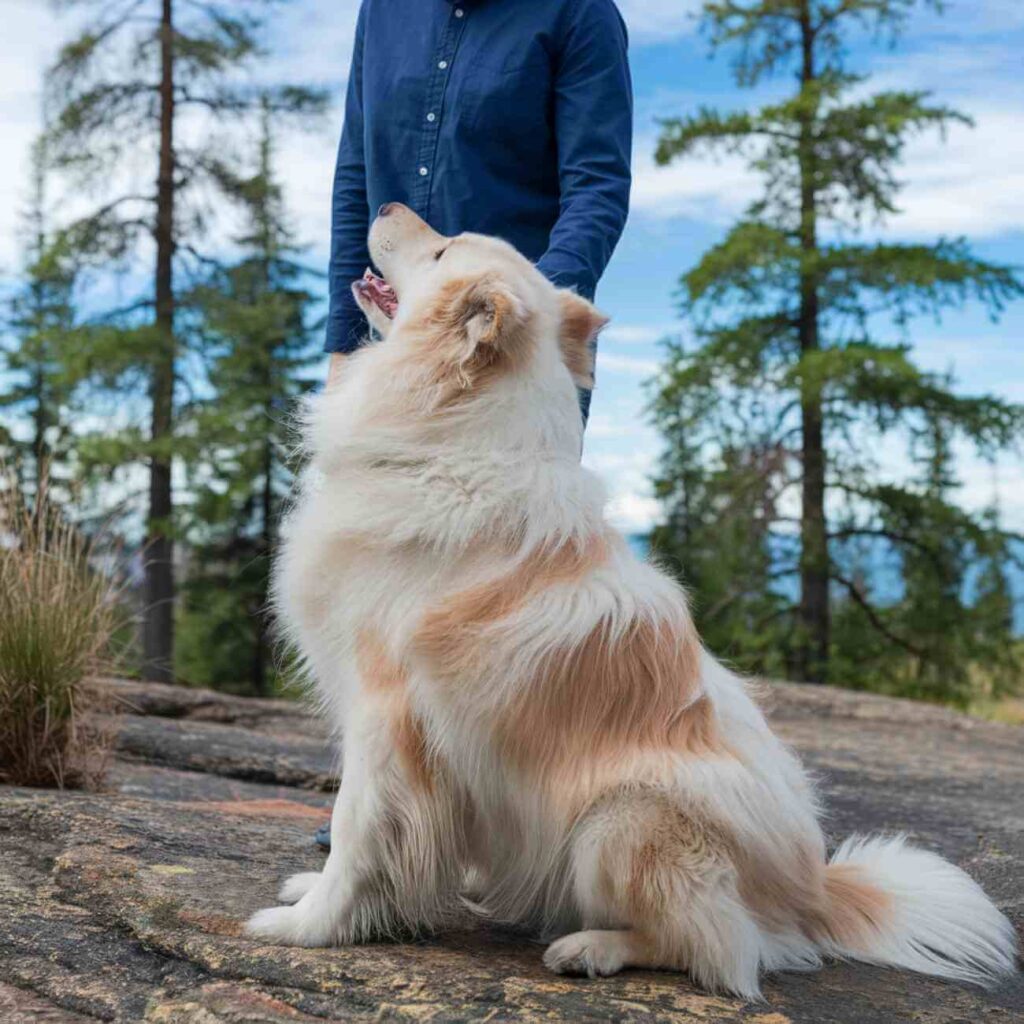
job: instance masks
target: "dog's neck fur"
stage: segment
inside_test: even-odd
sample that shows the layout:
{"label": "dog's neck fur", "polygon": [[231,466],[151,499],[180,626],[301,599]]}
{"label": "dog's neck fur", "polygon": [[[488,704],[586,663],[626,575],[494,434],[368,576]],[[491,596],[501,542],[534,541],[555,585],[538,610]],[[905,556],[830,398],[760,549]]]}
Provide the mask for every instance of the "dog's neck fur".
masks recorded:
{"label": "dog's neck fur", "polygon": [[311,461],[307,480],[330,492],[334,480],[345,479],[345,495],[337,494],[339,532],[366,525],[356,521],[360,505],[378,519],[381,507],[392,507],[403,522],[389,524],[389,537],[399,544],[412,540],[451,552],[468,547],[481,536],[515,542],[521,550],[582,540],[603,529],[604,490],[599,480],[579,465],[582,432],[575,390],[558,358],[557,345],[539,345],[527,372],[496,381],[486,392],[469,395],[456,405],[439,412],[424,405],[423,393],[404,367],[401,327],[386,342],[362,350],[353,357],[339,386],[310,400],[307,415]]}

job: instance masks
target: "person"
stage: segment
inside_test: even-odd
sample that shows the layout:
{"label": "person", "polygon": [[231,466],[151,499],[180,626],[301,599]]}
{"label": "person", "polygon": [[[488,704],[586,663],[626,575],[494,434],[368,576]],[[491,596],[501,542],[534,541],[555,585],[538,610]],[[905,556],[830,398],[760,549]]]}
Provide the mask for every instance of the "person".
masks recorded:
{"label": "person", "polygon": [[[370,263],[366,242],[372,211],[391,201],[403,202],[443,235],[470,231],[502,237],[531,259],[550,280],[593,301],[598,284],[625,225],[629,204],[633,109],[626,25],[612,0],[363,0],[358,16],[333,193],[326,351],[330,353],[329,384],[344,372],[345,356],[367,341],[369,328],[350,290]],[[321,847],[330,848],[329,825],[316,834]],[[590,408],[590,392],[580,392],[584,421]]]}

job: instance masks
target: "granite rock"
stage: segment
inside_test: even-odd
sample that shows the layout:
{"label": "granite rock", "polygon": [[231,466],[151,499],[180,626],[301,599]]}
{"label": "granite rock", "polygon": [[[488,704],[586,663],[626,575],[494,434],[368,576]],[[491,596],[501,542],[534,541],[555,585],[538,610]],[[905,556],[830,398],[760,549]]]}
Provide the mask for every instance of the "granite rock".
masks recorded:
{"label": "granite rock", "polygon": [[[144,1021],[162,1024],[272,1024],[309,1021],[399,1021],[746,1022],[750,1024],[940,1024],[1024,1021],[1024,982],[1019,977],[990,992],[857,964],[833,964],[818,973],[769,977],[762,1004],[703,994],[678,974],[632,971],[598,982],[557,977],[543,970],[540,946],[529,938],[467,918],[456,930],[430,940],[329,950],[303,950],[269,946],[243,936],[241,924],[252,911],[271,902],[282,877],[323,863],[310,835],[329,814],[333,759],[323,727],[294,702],[247,699],[176,687],[109,681],[124,711],[106,792],[49,792],[0,787],[0,1022]],[[771,688],[772,714],[779,731],[798,748],[821,780],[836,839],[853,831],[900,830],[954,860],[981,881],[1020,929],[1024,918],[1024,729],[975,721],[946,710],[834,689],[780,684]]]}

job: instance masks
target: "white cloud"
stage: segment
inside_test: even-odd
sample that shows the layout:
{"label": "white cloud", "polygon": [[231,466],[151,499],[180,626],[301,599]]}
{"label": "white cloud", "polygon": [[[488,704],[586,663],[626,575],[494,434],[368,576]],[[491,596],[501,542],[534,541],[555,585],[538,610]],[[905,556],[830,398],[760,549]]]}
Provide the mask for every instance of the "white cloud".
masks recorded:
{"label": "white cloud", "polygon": [[597,370],[598,376],[603,372],[618,373],[649,377],[657,373],[660,367],[657,361],[653,360],[615,354],[599,349],[597,357]]}
{"label": "white cloud", "polygon": [[14,0],[14,9],[5,11],[5,29],[0,60],[0,111],[5,159],[0,164],[0,273],[11,270],[18,262],[19,216],[25,205],[29,165],[29,151],[40,124],[41,100],[40,87],[42,69],[53,59],[54,45],[53,18],[47,5],[34,0]]}
{"label": "white cloud", "polygon": [[659,218],[680,217],[718,224],[729,224],[759,193],[758,179],[748,170],[743,159],[732,156],[715,159],[704,157],[679,160],[666,167],[659,167],[654,162],[655,138],[648,137],[639,139],[634,151],[631,209],[634,214]]}
{"label": "white cloud", "polygon": [[618,6],[629,29],[631,40],[636,44],[666,41],[693,32],[697,24],[695,15],[699,13],[703,5],[702,0],[618,0]]}
{"label": "white cloud", "polygon": [[[289,206],[300,238],[326,253],[328,242],[331,175],[342,116],[340,99],[347,79],[358,0],[306,0],[282,11],[272,22],[274,56],[258,73],[261,81],[314,83],[328,89],[337,102],[319,132],[285,133],[279,144],[280,173],[288,191]],[[43,71],[53,61],[58,45],[72,34],[77,20],[72,14],[57,15],[45,0],[0,0],[5,8],[5,32],[0,55],[0,114],[6,158],[0,165],[0,275],[17,267],[19,260],[18,218],[26,202],[30,147],[41,126],[41,88]]]}
{"label": "white cloud", "polygon": [[1024,229],[1024,136],[1019,128],[1024,120],[1024,105],[1000,107],[969,103],[966,110],[976,118],[975,130],[958,126],[951,129],[945,142],[933,134],[910,142],[899,176],[907,187],[899,199],[900,212],[891,220],[891,232],[899,236],[929,238],[941,234],[986,237]]}
{"label": "white cloud", "polygon": [[921,334],[914,338],[913,356],[921,367],[932,372],[943,373],[951,372],[959,392],[980,393],[996,392],[1003,399],[1024,404],[1024,360],[1021,329],[1008,325],[995,329],[989,324],[986,328],[973,336],[937,337]]}
{"label": "white cloud", "polygon": [[[1024,461],[1018,456],[1006,452],[993,460],[981,456],[972,445],[959,438],[953,446],[954,474],[959,484],[953,496],[956,503],[968,512],[981,513],[995,506],[999,509],[1003,526],[1009,530],[1024,531],[1024,487],[1019,485],[1024,476]],[[900,442],[875,446],[875,459],[881,477],[903,484],[920,474],[920,467],[915,467],[904,444]]]}
{"label": "white cloud", "polygon": [[601,343],[610,342],[614,344],[641,345],[655,344],[668,336],[679,333],[680,329],[679,323],[673,322],[652,325],[644,324],[621,324],[613,322],[601,332]]}
{"label": "white cloud", "polygon": [[955,22],[956,32],[962,36],[975,37],[985,35],[994,35],[1002,38],[1011,31],[1024,27],[1024,8],[1019,0],[954,0],[943,15],[921,11],[916,26],[912,26],[912,31],[948,31]]}
{"label": "white cloud", "polygon": [[1004,456],[992,462],[981,458],[966,449],[957,452],[956,470],[962,486],[958,492],[957,499],[968,510],[978,512],[994,507],[998,508],[1003,527],[1020,532],[1024,530],[1024,486],[1020,485],[1024,477],[1024,462],[1019,458]]}
{"label": "white cloud", "polygon": [[608,518],[616,529],[625,534],[645,534],[650,532],[663,514],[660,504],[652,495],[628,492],[625,491],[611,498],[607,507]]}
{"label": "white cloud", "polygon": [[[965,104],[967,112],[975,118],[976,127],[953,126],[944,139],[934,132],[909,141],[898,175],[904,187],[897,199],[899,211],[880,227],[888,237],[910,239],[965,235],[976,239],[1024,231],[1024,134],[1019,129],[1024,120],[1024,106],[998,106],[977,102]],[[689,157],[664,168],[657,167],[650,156],[655,142],[647,138],[637,148],[632,206],[639,216],[682,217],[724,225],[737,218],[760,191],[758,179],[738,157]]]}
{"label": "white cloud", "polygon": [[652,432],[636,409],[631,406],[622,413],[620,402],[615,417],[601,408],[601,401],[596,401],[586,429],[586,438],[588,446],[594,450],[596,456],[609,451],[608,442],[629,442],[633,447],[644,446],[656,439],[651,436]]}
{"label": "white cloud", "polygon": [[303,0],[283,9],[271,23],[274,35],[272,40],[273,56],[266,68],[266,75],[285,81],[312,82],[329,89],[340,91],[347,80],[351,58],[356,18],[361,0]]}
{"label": "white cloud", "polygon": [[629,453],[585,450],[583,463],[602,478],[608,491],[607,513],[613,525],[623,533],[639,533],[649,531],[661,515],[660,505],[654,497],[651,482],[659,450],[656,444],[648,444]]}

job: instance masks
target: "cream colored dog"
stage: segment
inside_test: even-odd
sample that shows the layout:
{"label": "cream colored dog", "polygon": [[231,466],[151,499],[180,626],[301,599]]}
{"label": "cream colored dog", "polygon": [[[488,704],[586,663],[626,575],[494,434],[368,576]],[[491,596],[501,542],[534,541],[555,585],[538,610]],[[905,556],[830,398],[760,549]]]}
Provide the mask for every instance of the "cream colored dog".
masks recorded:
{"label": "cream colored dog", "polygon": [[332,850],[322,872],[291,877],[281,892],[285,906],[259,911],[248,924],[250,935],[305,946],[344,944],[441,928],[469,884],[474,905],[496,919],[527,925],[553,939],[543,960],[552,970],[605,976],[628,966],[683,969],[705,987],[756,997],[761,971],[815,968],[824,957],[845,957],[983,983],[1015,969],[1015,938],[1011,926],[970,878],[951,864],[898,838],[849,838],[828,861],[812,788],[798,760],[772,733],[747,686],[700,647],[682,590],[658,568],[637,559],[604,520],[602,486],[579,463],[581,428],[575,385],[590,383],[592,339],[605,320],[583,299],[554,287],[508,244],[481,236],[440,237],[406,207],[390,204],[372,226],[370,250],[390,285],[371,275],[354,286],[359,302],[386,339],[353,355],[336,387],[310,402],[306,435],[310,458],[276,572],[276,607],[342,740],[343,773],[332,824]]}

